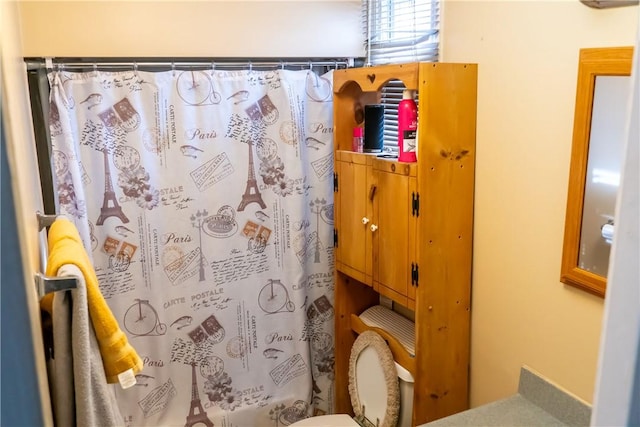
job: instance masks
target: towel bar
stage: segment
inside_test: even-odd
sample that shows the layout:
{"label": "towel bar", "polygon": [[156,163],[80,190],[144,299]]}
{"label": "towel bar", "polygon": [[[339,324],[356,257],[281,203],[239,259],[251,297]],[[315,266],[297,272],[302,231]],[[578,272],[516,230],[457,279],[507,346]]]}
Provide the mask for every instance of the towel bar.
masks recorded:
{"label": "towel bar", "polygon": [[49,226],[51,226],[58,216],[59,215],[55,215],[43,214],[37,210],[36,214],[38,222],[39,230],[40,231]]}
{"label": "towel bar", "polygon": [[35,273],[35,282],[37,291],[40,298],[48,293],[77,288],[77,278],[72,276],[50,277],[40,273]]}

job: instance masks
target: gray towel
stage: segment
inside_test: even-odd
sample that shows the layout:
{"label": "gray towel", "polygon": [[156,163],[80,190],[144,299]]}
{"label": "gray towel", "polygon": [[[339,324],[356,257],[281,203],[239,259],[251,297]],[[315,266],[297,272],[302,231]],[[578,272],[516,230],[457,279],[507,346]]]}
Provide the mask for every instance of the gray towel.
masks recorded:
{"label": "gray towel", "polygon": [[115,397],[114,385],[108,385],[98,344],[88,311],[87,294],[84,278],[80,270],[74,265],[65,265],[57,271],[59,276],[78,276],[78,287],[74,290],[55,293],[53,301],[53,319],[54,351],[52,391],[55,424],[60,427],[74,426],[87,427],[98,426],[103,427],[124,425],[124,420],[120,413]]}

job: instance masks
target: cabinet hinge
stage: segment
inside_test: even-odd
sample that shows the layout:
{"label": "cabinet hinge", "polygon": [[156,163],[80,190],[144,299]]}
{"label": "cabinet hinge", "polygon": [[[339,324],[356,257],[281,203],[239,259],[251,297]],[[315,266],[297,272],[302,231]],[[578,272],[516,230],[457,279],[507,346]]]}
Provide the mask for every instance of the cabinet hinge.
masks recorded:
{"label": "cabinet hinge", "polygon": [[333,236],[333,246],[336,247],[338,246],[338,233],[336,229],[334,229]]}
{"label": "cabinet hinge", "polygon": [[338,190],[338,174],[334,172],[333,176],[334,180],[333,184],[334,186],[334,192],[337,192]]}
{"label": "cabinet hinge", "polygon": [[418,264],[412,262],[411,265],[411,285],[417,287],[419,282],[419,273]]}
{"label": "cabinet hinge", "polygon": [[412,216],[414,216],[418,217],[419,215],[419,209],[420,205],[419,200],[419,193],[413,192],[412,193]]}
{"label": "cabinet hinge", "polygon": [[411,266],[411,286],[414,286],[415,284],[415,277],[414,275],[415,265],[412,261]]}

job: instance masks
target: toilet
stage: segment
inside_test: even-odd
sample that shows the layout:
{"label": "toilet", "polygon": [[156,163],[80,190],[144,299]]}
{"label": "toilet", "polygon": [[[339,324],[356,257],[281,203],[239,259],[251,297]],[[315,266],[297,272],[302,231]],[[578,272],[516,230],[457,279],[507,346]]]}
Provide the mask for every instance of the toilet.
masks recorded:
{"label": "toilet", "polygon": [[345,414],[326,415],[308,418],[293,423],[290,427],[343,427],[356,426],[402,427],[411,426],[413,395],[413,378],[409,371],[395,362],[391,352],[383,338],[377,333],[373,331],[365,331],[356,339],[351,350],[349,365],[349,392],[355,415],[353,419]]}

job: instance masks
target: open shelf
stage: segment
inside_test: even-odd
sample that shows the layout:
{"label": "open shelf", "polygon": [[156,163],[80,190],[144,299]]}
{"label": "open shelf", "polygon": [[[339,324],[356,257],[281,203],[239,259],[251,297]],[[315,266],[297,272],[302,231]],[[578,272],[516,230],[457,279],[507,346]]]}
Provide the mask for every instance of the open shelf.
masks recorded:
{"label": "open shelf", "polygon": [[368,330],[378,333],[387,342],[396,362],[409,371],[415,378],[416,372],[416,362],[415,355],[410,353],[402,343],[386,330],[381,328],[367,325],[355,314],[351,314],[351,328],[355,333],[360,334]]}

